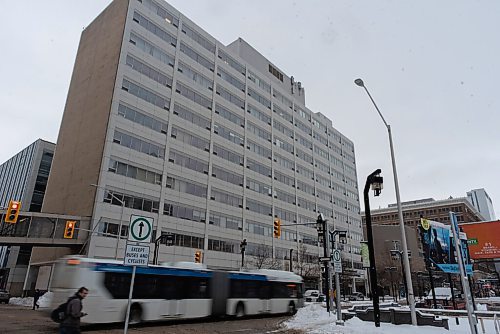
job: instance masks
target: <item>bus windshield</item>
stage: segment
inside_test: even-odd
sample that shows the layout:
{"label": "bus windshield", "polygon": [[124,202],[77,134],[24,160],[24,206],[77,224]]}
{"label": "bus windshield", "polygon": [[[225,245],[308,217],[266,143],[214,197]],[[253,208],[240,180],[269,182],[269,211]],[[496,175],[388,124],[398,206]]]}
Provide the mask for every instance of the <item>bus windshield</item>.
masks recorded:
{"label": "bus windshield", "polygon": [[57,263],[55,267],[51,286],[52,288],[67,289],[73,289],[77,287],[78,272],[81,266],[75,265],[68,265],[65,263]]}

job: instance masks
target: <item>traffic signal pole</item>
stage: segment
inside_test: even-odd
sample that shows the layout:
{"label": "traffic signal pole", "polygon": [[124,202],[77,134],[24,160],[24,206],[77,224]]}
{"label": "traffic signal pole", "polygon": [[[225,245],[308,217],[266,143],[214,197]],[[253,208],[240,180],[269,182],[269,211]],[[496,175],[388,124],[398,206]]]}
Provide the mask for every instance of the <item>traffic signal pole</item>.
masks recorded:
{"label": "traffic signal pole", "polygon": [[[324,263],[325,269],[325,279],[327,290],[326,296],[326,300],[327,312],[330,312],[330,293],[331,289],[330,268],[329,261],[325,261]],[[325,219],[322,219],[323,239],[323,244],[324,256],[325,258],[329,258],[328,249],[328,241],[327,222]]]}

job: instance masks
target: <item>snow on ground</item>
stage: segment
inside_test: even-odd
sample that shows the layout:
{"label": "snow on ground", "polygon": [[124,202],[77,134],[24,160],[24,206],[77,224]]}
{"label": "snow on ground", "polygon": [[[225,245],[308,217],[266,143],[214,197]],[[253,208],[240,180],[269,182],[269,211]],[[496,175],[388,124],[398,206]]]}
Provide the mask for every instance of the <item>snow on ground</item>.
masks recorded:
{"label": "snow on ground", "polygon": [[[408,334],[469,334],[470,330],[467,318],[460,318],[460,324],[457,326],[454,318],[450,318],[448,323],[450,328],[449,331],[443,328],[428,326],[424,326],[414,327],[410,325],[397,325],[381,323],[381,327],[376,328],[373,322],[365,322],[355,317],[345,322],[345,326],[335,326],[336,314],[332,313],[329,315],[321,304],[312,303],[298,310],[297,314],[292,318],[284,323],[284,326],[289,329],[298,329],[303,330],[307,333],[316,334],[330,333],[339,334],[399,334],[403,333]],[[495,333],[493,320],[484,320],[485,329],[485,333]],[[482,333],[480,325],[478,325],[479,332]]]}
{"label": "snow on ground", "polygon": [[[28,307],[33,307],[33,297],[27,297],[23,298],[17,297],[13,297],[9,299],[9,304]],[[50,306],[50,302],[52,297],[52,292],[47,292],[41,296],[38,301],[38,305],[42,308],[46,308]]]}

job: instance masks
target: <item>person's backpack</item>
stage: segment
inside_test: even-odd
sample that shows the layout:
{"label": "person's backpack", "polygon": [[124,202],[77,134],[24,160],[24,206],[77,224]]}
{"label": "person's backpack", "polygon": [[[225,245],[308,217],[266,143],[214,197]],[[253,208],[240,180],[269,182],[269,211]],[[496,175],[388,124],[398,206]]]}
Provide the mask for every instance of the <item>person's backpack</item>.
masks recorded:
{"label": "person's backpack", "polygon": [[60,323],[64,321],[67,317],[67,312],[68,304],[71,300],[75,298],[76,297],[70,297],[65,303],[61,304],[55,309],[51,312],[50,316],[53,321],[57,323]]}

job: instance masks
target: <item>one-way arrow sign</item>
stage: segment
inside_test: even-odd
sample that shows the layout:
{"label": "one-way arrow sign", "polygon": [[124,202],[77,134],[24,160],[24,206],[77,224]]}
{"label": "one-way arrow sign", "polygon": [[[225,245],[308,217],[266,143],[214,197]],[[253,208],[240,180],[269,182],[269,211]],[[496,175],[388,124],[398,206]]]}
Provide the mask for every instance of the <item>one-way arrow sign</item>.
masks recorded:
{"label": "one-way arrow sign", "polygon": [[128,240],[133,242],[146,243],[151,242],[153,226],[153,218],[146,217],[133,215],[131,217],[130,224]]}

